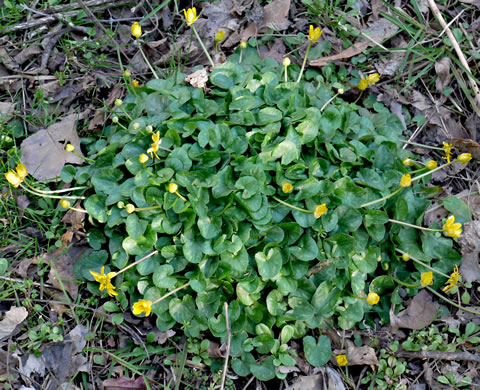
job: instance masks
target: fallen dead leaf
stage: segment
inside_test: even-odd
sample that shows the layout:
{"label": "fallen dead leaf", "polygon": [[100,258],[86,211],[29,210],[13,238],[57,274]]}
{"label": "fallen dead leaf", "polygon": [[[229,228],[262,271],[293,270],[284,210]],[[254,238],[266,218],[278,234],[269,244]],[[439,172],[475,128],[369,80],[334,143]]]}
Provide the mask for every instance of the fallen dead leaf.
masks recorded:
{"label": "fallen dead leaf", "polygon": [[316,370],[319,374],[307,376],[302,376],[295,379],[293,383],[289,386],[284,389],[286,390],[346,390],[342,380],[341,376],[334,370],[328,367],[321,367]]}
{"label": "fallen dead leaf", "polygon": [[[63,217],[61,221],[62,222],[68,225],[72,226],[72,228],[80,230],[84,230],[83,222],[86,214],[82,212],[69,209]],[[74,205],[75,209],[79,210],[83,210],[83,209],[80,202],[79,202]]]}
{"label": "fallen dead leaf", "polygon": [[[383,76],[395,76],[400,68],[403,62],[403,60],[407,52],[406,50],[395,50],[388,56],[384,59],[380,61],[375,66],[379,74]],[[392,41],[392,46],[396,49],[405,49],[408,47],[408,43],[401,37],[395,37]]]}
{"label": "fallen dead leaf", "polygon": [[44,51],[40,46],[36,45],[31,45],[20,51],[13,59],[17,64],[21,65],[27,61],[28,61],[34,57],[37,56]]}
{"label": "fallen dead leaf", "polygon": [[390,323],[393,328],[403,328],[416,330],[420,330],[432,323],[436,316],[438,309],[438,305],[432,301],[432,296],[423,288],[410,302],[407,308],[396,315],[394,313],[394,307],[393,305],[390,311]]}
{"label": "fallen dead leaf", "polygon": [[15,104],[10,102],[0,102],[0,121],[5,122],[9,120],[13,115],[15,111]]}
{"label": "fallen dead leaf", "polygon": [[262,59],[267,58],[272,58],[276,60],[279,64],[281,64],[286,55],[286,49],[282,39],[275,39],[273,44],[267,52],[267,47],[263,46],[259,48],[260,52],[260,55]]}
{"label": "fallen dead leaf", "polygon": [[347,341],[347,352],[348,364],[349,366],[354,365],[379,365],[379,363],[375,353],[375,351],[372,347],[366,346],[359,347],[354,345],[352,341]]}
{"label": "fallen dead leaf", "polygon": [[0,323],[0,341],[4,340],[14,333],[16,327],[20,325],[27,317],[28,313],[25,307],[13,307],[7,312],[6,312],[5,316]]}
{"label": "fallen dead leaf", "polygon": [[77,164],[83,164],[83,159],[65,150],[66,144],[71,143],[75,148],[76,153],[82,155],[80,144],[80,139],[77,134],[75,128],[76,122],[78,118],[78,114],[73,114],[66,117],[62,120],[50,126],[46,129],[42,129],[24,140],[21,145],[21,159],[30,174],[38,180],[45,180],[57,178],[66,163]]}
{"label": "fallen dead leaf", "polygon": [[[325,57],[309,62],[311,66],[321,67],[326,65],[330,61],[340,60],[350,58],[360,53],[370,46],[375,46],[376,44],[380,44],[395,34],[398,29],[396,25],[384,18],[382,18],[374,22],[366,29],[362,31],[363,36],[359,42],[358,41],[351,47],[333,56]],[[368,39],[364,37],[368,35]]]}
{"label": "fallen dead leaf", "polygon": [[107,379],[103,383],[104,390],[142,390],[146,389],[146,387],[143,376],[136,379],[131,379],[124,377],[119,377],[121,378]]}
{"label": "fallen dead leaf", "polygon": [[22,363],[22,359],[18,355],[14,356],[18,359],[19,367],[19,371],[22,375],[22,377],[27,377],[29,380],[33,372],[43,377],[45,374],[45,365],[41,357],[38,357],[33,354],[29,354],[25,363]]}
{"label": "fallen dead leaf", "polygon": [[480,144],[470,139],[453,138],[448,141],[452,144],[452,145],[462,153],[470,153],[474,159],[480,159]]}
{"label": "fallen dead leaf", "polygon": [[205,90],[206,88],[206,84],[208,80],[208,75],[207,70],[206,68],[202,68],[185,77],[184,81],[188,83],[194,87],[195,88],[201,88]]}
{"label": "fallen dead leaf", "polygon": [[42,357],[46,367],[50,372],[57,379],[61,386],[68,381],[78,372],[88,372],[88,359],[82,355],[82,351],[86,344],[85,336],[88,332],[88,329],[82,325],[78,325],[66,335],[64,341],[47,344],[42,351]]}
{"label": "fallen dead leaf", "polygon": [[288,28],[291,23],[288,19],[288,15],[290,8],[291,0],[274,0],[269,4],[264,7],[264,16],[261,28],[260,29],[261,31],[271,29],[275,31],[282,31]]}
{"label": "fallen dead leaf", "polygon": [[450,81],[451,81],[452,77],[450,70],[451,61],[449,57],[447,56],[435,63],[435,70],[438,76],[435,85],[438,93],[442,93],[444,88],[449,85]]}
{"label": "fallen dead leaf", "polygon": [[459,243],[461,247],[461,252],[463,256],[463,260],[460,267],[460,272],[461,272],[463,281],[469,283],[480,280],[480,266],[479,262],[480,258],[480,221],[472,221],[464,225],[464,231],[459,239]]}

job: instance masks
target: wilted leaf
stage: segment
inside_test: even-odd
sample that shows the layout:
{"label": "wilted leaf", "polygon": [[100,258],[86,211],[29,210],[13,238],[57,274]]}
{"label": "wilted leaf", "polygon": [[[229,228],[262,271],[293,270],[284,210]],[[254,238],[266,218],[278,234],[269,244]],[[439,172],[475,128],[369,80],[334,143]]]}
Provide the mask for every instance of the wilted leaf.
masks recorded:
{"label": "wilted leaf", "polygon": [[288,20],[288,16],[291,0],[275,0],[268,4],[264,8],[264,15],[263,24],[261,29],[271,29],[275,31],[280,31],[284,30],[289,27],[290,23]]}
{"label": "wilted leaf", "polygon": [[10,102],[0,102],[0,119],[2,122],[8,120],[14,114],[15,110],[15,104]]}
{"label": "wilted leaf", "polygon": [[358,347],[349,341],[347,350],[348,366],[355,365],[378,365],[379,363],[375,353],[375,351],[372,347],[366,346]]}
{"label": "wilted leaf", "polygon": [[121,378],[109,379],[105,380],[103,383],[104,390],[140,390],[147,389],[143,377],[139,377],[135,380],[124,377],[119,377]]}
{"label": "wilted leaf", "polygon": [[65,147],[68,143],[72,144],[75,148],[76,153],[81,154],[80,141],[75,129],[76,122],[78,118],[78,114],[73,114],[64,118],[63,120],[37,132],[24,140],[21,145],[21,159],[27,168],[29,173],[38,180],[46,180],[56,178],[60,173],[65,163],[82,164],[83,160],[72,153],[65,151]]}
{"label": "wilted leaf", "polygon": [[314,375],[306,376],[302,376],[295,379],[294,383],[284,389],[287,390],[346,390],[341,377],[335,370],[328,367],[321,367],[316,370],[321,373]]}
{"label": "wilted leaf", "polygon": [[480,280],[480,266],[479,262],[480,258],[480,221],[474,221],[465,224],[463,227],[464,231],[459,239],[459,243],[461,246],[461,252],[463,256],[463,260],[460,269],[463,281],[469,283]]}
{"label": "wilted leaf", "polygon": [[188,83],[194,87],[195,88],[201,88],[205,89],[206,88],[206,84],[208,80],[208,76],[206,68],[202,68],[185,77],[184,81]]}
{"label": "wilted leaf", "polygon": [[450,58],[447,56],[435,63],[435,70],[438,76],[435,84],[437,92],[442,93],[444,88],[450,83],[452,76],[450,70],[450,66],[451,62]]}
{"label": "wilted leaf", "polygon": [[470,153],[474,159],[480,159],[480,144],[470,139],[452,138],[449,142],[457,149],[462,153]]}
{"label": "wilted leaf", "polygon": [[6,312],[5,316],[0,323],[0,341],[8,337],[14,332],[15,328],[19,325],[25,320],[28,315],[28,313],[25,307],[13,307],[7,312]]}
{"label": "wilted leaf", "polygon": [[38,55],[44,51],[39,45],[30,45],[25,48],[18,53],[13,59],[17,64],[21,65],[27,61]]}
{"label": "wilted leaf", "polygon": [[428,326],[435,319],[438,309],[438,305],[432,301],[431,295],[423,288],[411,301],[407,309],[402,311],[396,315],[393,312],[393,305],[390,314],[390,323],[393,328],[405,328],[409,329],[420,330]]}

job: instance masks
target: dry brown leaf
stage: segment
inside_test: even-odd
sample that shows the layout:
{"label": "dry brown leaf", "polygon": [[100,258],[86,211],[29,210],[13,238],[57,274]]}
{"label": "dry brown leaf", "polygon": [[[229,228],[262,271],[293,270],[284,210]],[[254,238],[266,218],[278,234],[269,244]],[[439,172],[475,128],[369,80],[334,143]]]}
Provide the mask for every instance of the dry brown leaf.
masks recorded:
{"label": "dry brown leaf", "polygon": [[480,144],[470,139],[454,138],[453,138],[448,141],[452,144],[452,145],[462,153],[470,153],[474,159],[480,159]]}
{"label": "dry brown leaf", "polygon": [[205,90],[207,81],[208,81],[208,74],[206,68],[202,68],[185,77],[184,81],[188,83],[194,87],[195,88],[201,88]]}
{"label": "dry brown leaf", "polygon": [[0,121],[3,122],[7,121],[12,117],[15,112],[15,104],[11,102],[0,102]]}
{"label": "dry brown leaf", "polygon": [[479,264],[480,256],[480,221],[472,221],[464,225],[464,231],[459,239],[459,243],[461,246],[461,252],[463,256],[463,260],[460,269],[463,281],[469,283],[480,280],[480,262]]}
{"label": "dry brown leaf", "polygon": [[[66,213],[61,220],[62,222],[71,226],[75,229],[82,230],[84,230],[83,222],[85,217],[85,213],[78,211],[70,209]],[[74,208],[78,210],[83,210],[82,206],[81,205],[79,201],[78,203],[74,205]]]}
{"label": "dry brown leaf", "polygon": [[263,46],[259,48],[260,51],[260,55],[262,59],[267,58],[272,58],[276,60],[279,64],[281,64],[286,55],[285,54],[286,51],[285,46],[282,39],[275,39],[273,44],[271,48],[267,51],[267,47]]}
{"label": "dry brown leaf", "polygon": [[41,256],[46,264],[50,264],[51,268],[48,277],[48,282],[59,290],[63,290],[62,287],[68,292],[71,297],[75,300],[78,294],[78,286],[73,273],[73,267],[77,258],[81,256],[89,247],[87,246],[77,246],[73,245],[67,250],[64,248],[60,248],[52,252],[49,252]]}
{"label": "dry brown leaf", "polygon": [[264,8],[264,17],[262,25],[261,30],[271,29],[275,31],[281,31],[287,29],[291,23],[290,23],[288,19],[288,15],[290,8],[291,0],[275,0],[268,4]]}
{"label": "dry brown leaf", "polygon": [[36,45],[30,45],[32,46],[28,46],[17,54],[13,59],[17,64],[21,65],[27,61],[28,61],[34,57],[37,56],[44,51],[40,46]]}
{"label": "dry brown leaf", "polygon": [[362,37],[361,40],[349,48],[333,56],[325,57],[309,62],[310,65],[319,67],[324,66],[331,61],[346,59],[354,56],[360,53],[368,47],[380,44],[395,34],[398,29],[396,25],[384,18],[382,18],[374,22],[366,29],[362,31],[364,35],[370,37],[368,38]]}
{"label": "dry brown leaf", "polygon": [[131,379],[124,377],[119,377],[121,378],[108,379],[103,382],[103,386],[104,390],[142,390],[146,389],[146,387],[143,376],[136,379]]}
{"label": "dry brown leaf", "polygon": [[394,307],[393,305],[390,312],[390,323],[393,328],[402,328],[420,330],[428,326],[435,319],[438,309],[438,305],[432,301],[432,296],[423,288],[410,302],[407,308],[396,315],[393,313]]}
{"label": "dry brown leaf", "polygon": [[447,56],[441,60],[435,63],[435,70],[438,76],[435,84],[437,92],[442,93],[444,88],[449,85],[452,77],[450,70],[451,61],[450,58]]}
{"label": "dry brown leaf", "polygon": [[84,159],[66,151],[65,147],[67,143],[72,144],[75,148],[76,153],[82,155],[80,144],[80,139],[77,134],[75,128],[76,122],[78,118],[78,114],[73,114],[66,117],[62,120],[50,126],[46,129],[42,129],[24,140],[21,145],[21,159],[30,174],[38,180],[47,180],[57,178],[66,163],[77,164],[82,164]]}
{"label": "dry brown leaf", "polygon": [[0,341],[9,337],[10,337],[15,330],[17,326],[18,326],[28,317],[28,313],[25,307],[13,307],[7,312],[6,312],[5,316],[0,323]]}
{"label": "dry brown leaf", "polygon": [[[407,52],[406,50],[395,50],[389,54],[389,56],[378,62],[375,66],[379,74],[383,76],[395,76],[400,68],[403,62],[403,60]],[[408,42],[401,37],[397,37],[392,40],[392,46],[396,49],[406,49],[408,46]]]}
{"label": "dry brown leaf", "polygon": [[301,376],[295,379],[295,381],[289,386],[284,389],[286,390],[346,390],[342,380],[341,376],[334,370],[328,367],[321,367],[316,370],[319,374],[307,376]]}
{"label": "dry brown leaf", "polygon": [[372,347],[366,346],[359,347],[354,345],[353,343],[349,341],[347,350],[348,366],[357,365],[379,365],[379,363],[375,353],[375,351]]}

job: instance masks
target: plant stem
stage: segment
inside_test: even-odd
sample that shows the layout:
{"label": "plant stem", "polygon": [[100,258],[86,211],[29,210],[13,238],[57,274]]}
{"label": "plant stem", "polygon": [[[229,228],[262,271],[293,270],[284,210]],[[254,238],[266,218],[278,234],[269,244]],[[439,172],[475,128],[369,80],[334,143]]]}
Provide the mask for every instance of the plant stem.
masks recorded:
{"label": "plant stem", "polygon": [[435,147],[422,144],[409,141],[404,140],[400,140],[400,142],[407,144],[424,148],[436,150],[442,151],[445,150],[441,147]]}
{"label": "plant stem", "polygon": [[287,71],[288,65],[286,65],[284,66],[285,70],[284,75],[285,82],[288,82],[288,78]]}
{"label": "plant stem", "polygon": [[412,224],[407,223],[405,222],[392,219],[387,220],[392,223],[397,223],[395,224],[403,225],[409,227],[415,228],[421,230],[436,232],[441,232],[444,230],[440,229],[436,229],[428,228]]}
{"label": "plant stem", "polygon": [[359,207],[362,208],[367,207],[380,202],[388,199],[399,193],[403,187],[399,187],[397,190],[390,194],[379,199],[363,204]]}
{"label": "plant stem", "polygon": [[210,63],[213,68],[215,67],[215,65],[201,39],[197,32],[195,27],[193,23],[191,26],[196,36],[196,37],[200,44]]}
{"label": "plant stem", "polygon": [[313,211],[303,209],[292,205],[286,202],[285,202],[278,198],[274,196],[271,197],[279,203],[283,205],[293,209],[299,211],[306,213],[313,214]]}
{"label": "plant stem", "polygon": [[82,159],[86,161],[93,162],[94,164],[95,160],[94,160],[81,155],[74,151],[72,152],[71,153]]}
{"label": "plant stem", "polygon": [[187,200],[187,199],[181,195],[177,190],[175,193],[180,199],[182,199],[185,203]]}
{"label": "plant stem", "polygon": [[325,109],[327,105],[331,103],[339,94],[340,93],[336,93],[333,97],[328,100],[321,108],[320,111],[321,112]]}
{"label": "plant stem", "polygon": [[140,259],[129,265],[125,267],[116,274],[116,276],[117,276],[122,273],[133,267],[137,265],[143,261],[158,253],[158,250],[156,250],[154,251]]}
{"label": "plant stem", "polygon": [[309,43],[304,59],[299,76],[297,80],[297,83],[299,83],[303,75],[304,70],[308,56],[310,50],[312,45],[312,41],[310,40],[309,39]]}
{"label": "plant stem", "polygon": [[[449,276],[438,270],[417,259],[410,255],[409,255],[411,260],[428,269],[448,279],[449,279]],[[396,251],[402,254],[402,255],[406,253],[406,252],[403,251],[397,248],[396,247]]]}
{"label": "plant stem", "polygon": [[460,305],[445,297],[433,289],[427,286],[425,287],[431,292],[439,297],[453,306],[458,308],[462,310],[476,315],[480,315],[480,312],[466,308]]}
{"label": "plant stem", "polygon": [[391,275],[392,281],[393,279],[396,283],[406,287],[415,288],[419,287],[422,285],[420,284],[414,284],[414,285],[403,282],[392,276]]}
{"label": "plant stem", "polygon": [[46,194],[63,193],[71,191],[84,189],[89,187],[84,186],[70,188],[59,190],[46,191],[38,189],[32,186],[26,181],[23,182],[32,190],[42,194]]}
{"label": "plant stem", "polygon": [[36,192],[35,192],[24,186],[22,184],[19,185],[26,191],[37,196],[54,199],[85,199],[85,197],[81,196],[59,196],[43,194]]}
{"label": "plant stem", "polygon": [[449,162],[448,162],[438,167],[413,178],[412,177],[412,182],[416,181],[424,177],[442,169],[459,161],[460,160],[456,159]]}
{"label": "plant stem", "polygon": [[160,302],[168,297],[185,288],[189,286],[190,283],[189,282],[173,290],[155,301],[152,302],[152,306],[155,304]]}
{"label": "plant stem", "polygon": [[156,209],[163,207],[162,205],[156,205],[158,206],[153,206],[141,208],[136,208],[134,209],[135,213],[137,211],[146,211]]}
{"label": "plant stem", "polygon": [[141,45],[138,39],[138,38],[136,39],[137,45],[142,56],[147,65],[156,79],[160,79],[159,78],[157,74],[150,63],[143,51],[141,47]]}

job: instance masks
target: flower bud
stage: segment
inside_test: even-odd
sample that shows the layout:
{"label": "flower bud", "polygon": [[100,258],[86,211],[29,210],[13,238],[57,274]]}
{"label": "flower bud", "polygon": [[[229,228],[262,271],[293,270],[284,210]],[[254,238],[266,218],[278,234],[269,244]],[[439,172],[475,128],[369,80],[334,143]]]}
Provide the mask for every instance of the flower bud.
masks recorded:
{"label": "flower bud", "polygon": [[368,295],[367,300],[368,304],[373,305],[377,305],[380,299],[380,298],[378,294],[373,292],[370,292]]}
{"label": "flower bud", "polygon": [[146,154],[142,153],[139,157],[139,162],[143,164],[147,162],[149,158]]}
{"label": "flower bud", "polygon": [[140,124],[138,122],[134,122],[132,126],[133,130],[138,130],[140,128]]}
{"label": "flower bud", "polygon": [[247,42],[245,41],[241,41],[240,44],[240,48],[242,49],[246,49],[247,47]]}
{"label": "flower bud", "polygon": [[432,170],[436,168],[438,164],[437,163],[435,160],[431,160],[426,163],[426,167],[430,170]]}
{"label": "flower bud", "polygon": [[220,30],[216,33],[215,37],[215,41],[217,42],[221,42],[224,39],[226,34],[225,33],[224,31]]}
{"label": "flower bud", "polygon": [[409,261],[410,257],[411,256],[407,253],[403,253],[402,256],[402,260],[406,262],[407,261]]}
{"label": "flower bud", "polygon": [[458,159],[461,163],[466,164],[472,159],[472,155],[469,153],[463,153],[458,156]]}
{"label": "flower bud", "polygon": [[147,126],[146,127],[146,131],[149,132],[153,132],[153,126],[149,125]]}
{"label": "flower bud", "polygon": [[177,192],[178,188],[178,185],[175,183],[170,183],[168,187],[168,191],[173,194]]}
{"label": "flower bud", "polygon": [[118,202],[117,203],[117,207],[121,209],[122,209],[126,206],[124,206],[124,202],[120,201]]}
{"label": "flower bud", "polygon": [[344,88],[339,88],[338,90],[338,94],[342,95],[344,92]]}
{"label": "flower bud", "polygon": [[130,214],[134,212],[135,210],[135,206],[132,204],[127,204],[125,208],[127,212],[128,213]]}
{"label": "flower bud", "polygon": [[69,152],[73,152],[75,149],[73,145],[71,144],[67,144],[65,148],[66,151]]}
{"label": "flower bud", "polygon": [[115,105],[115,106],[119,107],[122,106],[123,102],[121,99],[116,99],[114,103]]}
{"label": "flower bud", "polygon": [[403,165],[409,166],[413,166],[414,165],[413,160],[409,159],[411,158],[407,158],[402,161]]}
{"label": "flower bud", "polygon": [[141,25],[137,22],[135,22],[131,27],[131,33],[135,38],[139,38],[142,34],[142,32]]}
{"label": "flower bud", "polygon": [[119,120],[118,116],[113,116],[112,118],[112,122],[115,124],[119,122]]}
{"label": "flower bud", "polygon": [[403,175],[400,181],[400,186],[403,187],[409,187],[411,185],[412,181],[411,175],[407,173]]}
{"label": "flower bud", "polygon": [[283,65],[285,66],[289,66],[291,63],[290,59],[288,58],[290,57],[285,57],[283,60]]}
{"label": "flower bud", "polygon": [[130,71],[126,69],[125,71],[124,69],[123,75],[124,77],[129,78],[131,75]]}
{"label": "flower bud", "polygon": [[139,88],[140,86],[139,82],[137,80],[133,80],[132,83],[133,87],[135,88]]}
{"label": "flower bud", "polygon": [[67,209],[71,207],[71,203],[68,200],[62,199],[60,202],[61,207],[65,209]]}

